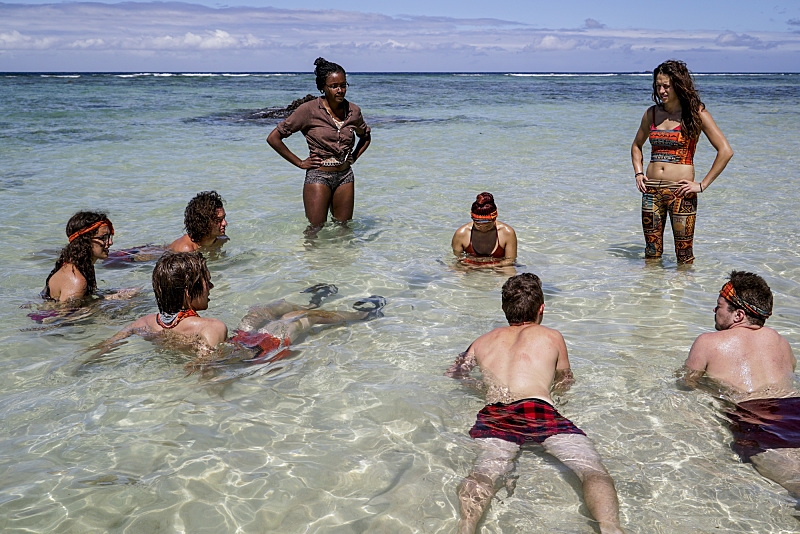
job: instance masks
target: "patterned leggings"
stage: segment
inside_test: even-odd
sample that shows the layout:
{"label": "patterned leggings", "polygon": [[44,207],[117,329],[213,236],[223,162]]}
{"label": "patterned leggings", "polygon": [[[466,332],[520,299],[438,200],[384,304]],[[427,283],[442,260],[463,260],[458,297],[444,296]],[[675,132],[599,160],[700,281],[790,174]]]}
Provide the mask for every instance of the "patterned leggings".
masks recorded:
{"label": "patterned leggings", "polygon": [[645,252],[645,258],[654,258],[661,257],[663,250],[663,236],[667,213],[669,213],[674,237],[677,259],[678,263],[690,263],[694,262],[693,247],[693,240],[697,210],[697,193],[691,193],[683,197],[678,197],[673,189],[647,187],[646,191],[642,196],[642,222],[646,245]]}

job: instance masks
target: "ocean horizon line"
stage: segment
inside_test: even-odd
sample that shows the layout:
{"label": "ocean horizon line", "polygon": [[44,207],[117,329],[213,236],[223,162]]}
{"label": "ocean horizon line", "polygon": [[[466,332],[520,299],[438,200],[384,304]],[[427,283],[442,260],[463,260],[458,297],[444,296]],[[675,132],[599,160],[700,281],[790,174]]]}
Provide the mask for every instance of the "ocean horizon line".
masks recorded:
{"label": "ocean horizon line", "polygon": [[[211,76],[285,76],[314,75],[310,72],[297,71],[171,71],[147,70],[149,71],[0,71],[0,76],[48,76],[57,77],[80,76]],[[413,75],[418,76],[433,75],[476,76],[500,75],[515,76],[611,76],[652,75],[652,71],[501,71],[350,71],[349,75]],[[779,72],[692,72],[693,75],[703,76],[707,75],[746,76],[763,76],[798,75],[800,71],[794,72]]]}

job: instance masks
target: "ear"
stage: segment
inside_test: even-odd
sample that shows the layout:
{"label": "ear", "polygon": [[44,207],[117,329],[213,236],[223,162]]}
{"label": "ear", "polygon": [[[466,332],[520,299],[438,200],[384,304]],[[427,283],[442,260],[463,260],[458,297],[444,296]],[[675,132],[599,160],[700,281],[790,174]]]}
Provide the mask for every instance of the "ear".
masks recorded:
{"label": "ear", "polygon": [[747,319],[746,314],[744,310],[740,308],[736,308],[734,312],[733,319],[735,323],[743,322],[747,322]]}
{"label": "ear", "polygon": [[545,307],[545,303],[542,303],[537,313],[537,319],[536,323],[539,324],[541,323],[543,316]]}
{"label": "ear", "polygon": [[183,308],[187,310],[190,306],[191,301],[191,297],[189,295],[188,289],[187,289],[185,290],[184,291],[184,301]]}

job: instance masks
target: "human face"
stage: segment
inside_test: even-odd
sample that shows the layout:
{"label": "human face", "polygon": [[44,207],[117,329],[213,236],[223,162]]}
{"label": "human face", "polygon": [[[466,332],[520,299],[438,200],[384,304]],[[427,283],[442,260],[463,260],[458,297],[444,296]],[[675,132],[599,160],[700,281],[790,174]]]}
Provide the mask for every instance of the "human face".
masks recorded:
{"label": "human face", "polygon": [[492,230],[495,226],[495,220],[480,222],[473,220],[473,229],[474,229],[480,232],[488,232]]}
{"label": "human face", "polygon": [[[208,309],[208,304],[210,300],[210,291],[214,286],[209,279],[205,279],[203,283],[203,289],[199,295],[189,301],[189,308],[196,311],[199,311]],[[207,272],[205,276],[209,276]]]}
{"label": "human face", "polygon": [[725,330],[731,327],[734,322],[734,317],[736,310],[725,298],[720,295],[717,300],[717,305],[714,309],[715,315],[715,329],[719,331]]}
{"label": "human face", "polygon": [[346,75],[341,72],[335,72],[327,76],[324,88],[324,92],[326,99],[329,103],[336,103],[337,105],[344,101],[347,89]]}
{"label": "human face", "polygon": [[224,208],[220,208],[216,210],[216,211],[214,220],[209,224],[211,229],[210,234],[214,238],[225,235],[225,231],[227,226],[226,215]]}
{"label": "human face", "polygon": [[113,236],[111,233],[109,226],[105,225],[100,227],[95,235],[91,238],[92,246],[92,253],[94,260],[103,259],[108,258],[109,247],[113,244]]}
{"label": "human face", "polygon": [[673,87],[671,78],[664,74],[657,74],[655,86],[657,96],[659,97],[661,101],[667,108],[678,104],[678,99]]}

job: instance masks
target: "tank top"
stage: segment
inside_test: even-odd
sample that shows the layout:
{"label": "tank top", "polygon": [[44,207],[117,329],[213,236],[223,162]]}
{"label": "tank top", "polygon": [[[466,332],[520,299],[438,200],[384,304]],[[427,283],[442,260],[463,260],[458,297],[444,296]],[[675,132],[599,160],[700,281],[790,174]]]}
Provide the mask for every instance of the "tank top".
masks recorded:
{"label": "tank top", "polygon": [[660,130],[656,128],[655,119],[656,108],[653,106],[653,119],[649,136],[649,140],[651,145],[651,163],[657,162],[679,164],[693,165],[693,157],[696,149],[697,139],[691,139],[684,136],[679,125],[675,129],[669,130]]}

